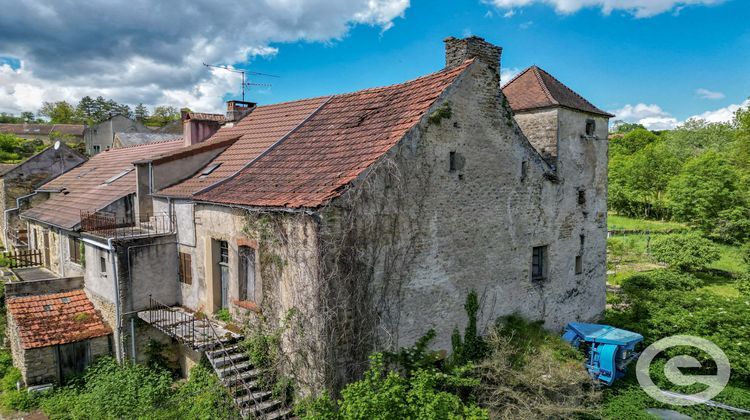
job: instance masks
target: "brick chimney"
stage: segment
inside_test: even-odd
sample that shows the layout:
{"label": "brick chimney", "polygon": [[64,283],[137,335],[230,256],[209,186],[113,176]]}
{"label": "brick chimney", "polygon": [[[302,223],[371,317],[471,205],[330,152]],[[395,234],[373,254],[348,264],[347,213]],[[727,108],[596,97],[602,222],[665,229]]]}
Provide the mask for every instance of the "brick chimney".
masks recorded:
{"label": "brick chimney", "polygon": [[475,58],[484,63],[500,77],[500,61],[502,48],[485,41],[483,38],[474,36],[461,39],[450,37],[444,39],[445,47],[445,57],[446,67],[450,67],[458,65],[468,59]]}
{"label": "brick chimney", "polygon": [[183,124],[183,135],[184,145],[188,146],[202,142],[212,136],[221,126],[224,121],[224,116],[219,114],[195,113],[184,110],[180,113]]}
{"label": "brick chimney", "polygon": [[234,100],[227,101],[226,123],[233,123],[237,122],[250,113],[255,108],[257,104],[252,102]]}

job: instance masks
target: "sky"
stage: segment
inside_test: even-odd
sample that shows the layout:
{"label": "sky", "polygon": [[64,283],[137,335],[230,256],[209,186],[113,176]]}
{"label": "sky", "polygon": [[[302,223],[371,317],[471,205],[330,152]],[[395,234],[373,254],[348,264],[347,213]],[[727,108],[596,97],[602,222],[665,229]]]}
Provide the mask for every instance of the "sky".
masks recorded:
{"label": "sky", "polygon": [[504,80],[535,63],[601,108],[616,114],[616,120],[641,123],[652,129],[669,129],[693,117],[727,122],[738,107],[750,105],[750,0],[239,0],[219,6],[212,0],[177,1],[129,0],[0,0],[0,112],[37,111],[44,101],[66,100],[74,103],[83,96],[104,96],[126,104],[169,105],[207,112],[222,112],[224,100],[239,99],[239,75],[222,69],[204,67],[203,62],[279,76],[250,76],[250,81],[262,85],[248,88],[246,99],[263,104],[338,93],[401,82],[438,70],[444,66],[443,38],[476,35],[503,47],[502,76]]}

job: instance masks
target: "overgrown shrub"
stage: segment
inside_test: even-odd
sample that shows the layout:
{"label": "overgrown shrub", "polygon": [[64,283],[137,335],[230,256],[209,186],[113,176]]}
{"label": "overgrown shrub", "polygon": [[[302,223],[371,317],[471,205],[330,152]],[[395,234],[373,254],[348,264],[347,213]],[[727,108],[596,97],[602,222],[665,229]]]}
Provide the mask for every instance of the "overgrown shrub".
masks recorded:
{"label": "overgrown shrub", "polygon": [[627,293],[634,295],[645,293],[649,293],[655,290],[675,290],[686,291],[693,290],[703,285],[702,281],[691,274],[681,273],[671,270],[655,270],[655,271],[639,273],[625,279],[622,283],[622,290]]}
{"label": "overgrown shrub", "polygon": [[743,296],[750,297],[750,273],[745,273],[739,278],[737,283],[737,287],[739,291]]}
{"label": "overgrown shrub", "polygon": [[743,260],[748,267],[748,271],[750,272],[750,242],[746,242],[741,248],[741,255]]}
{"label": "overgrown shrub", "polygon": [[651,246],[651,252],[656,259],[667,264],[672,268],[684,271],[694,271],[702,269],[719,259],[720,255],[720,250],[715,244],[696,233],[688,234],[672,234],[659,236],[653,239]]}
{"label": "overgrown shrub", "polygon": [[457,328],[454,329],[451,339],[452,347],[451,366],[461,366],[467,363],[481,359],[486,354],[487,350],[486,344],[483,339],[479,334],[477,328],[477,314],[479,310],[479,302],[478,297],[475,291],[471,291],[467,296],[464,307],[467,313],[468,320],[463,339],[462,338]]}
{"label": "overgrown shrub", "polygon": [[476,366],[475,374],[481,381],[477,389],[479,404],[490,409],[491,418],[513,419],[520,418],[556,418],[593,416],[597,414],[601,395],[595,386],[584,366],[583,356],[560,338],[544,330],[539,322],[528,322],[517,316],[501,319],[488,336],[487,341],[490,354]]}
{"label": "overgrown shrub", "polygon": [[471,419],[488,419],[488,412],[472,402],[463,400],[455,393],[445,390],[478,386],[478,380],[468,377],[468,370],[457,370],[447,373],[434,369],[420,369],[415,371],[408,377],[403,376],[394,370],[386,369],[382,353],[375,353],[370,358],[370,366],[361,380],[351,383],[344,388],[341,398],[336,405],[326,396],[300,404],[297,413],[304,419],[446,419],[454,418]]}
{"label": "overgrown shrub", "polygon": [[227,323],[232,321],[232,317],[230,312],[228,308],[222,308],[216,312],[216,318],[222,321]]}

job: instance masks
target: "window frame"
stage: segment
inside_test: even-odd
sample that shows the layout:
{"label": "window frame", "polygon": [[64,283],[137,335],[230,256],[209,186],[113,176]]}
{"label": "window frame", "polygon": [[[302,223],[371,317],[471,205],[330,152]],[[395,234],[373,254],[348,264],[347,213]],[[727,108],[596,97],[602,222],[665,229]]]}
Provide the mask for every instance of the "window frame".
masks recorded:
{"label": "window frame", "polygon": [[192,257],[191,253],[179,251],[178,254],[178,281],[183,284],[192,285]]}
{"label": "window frame", "polygon": [[82,242],[79,237],[72,236],[68,236],[68,257],[69,261],[82,266],[82,257],[81,246]]}
{"label": "window frame", "polygon": [[540,246],[536,246],[532,248],[531,263],[531,277],[532,281],[545,281],[548,277],[548,269],[549,261],[548,263],[549,245],[542,245]]}
{"label": "window frame", "polygon": [[585,126],[585,132],[586,136],[594,136],[596,132],[596,122],[594,119],[588,118],[590,119],[586,119]]}

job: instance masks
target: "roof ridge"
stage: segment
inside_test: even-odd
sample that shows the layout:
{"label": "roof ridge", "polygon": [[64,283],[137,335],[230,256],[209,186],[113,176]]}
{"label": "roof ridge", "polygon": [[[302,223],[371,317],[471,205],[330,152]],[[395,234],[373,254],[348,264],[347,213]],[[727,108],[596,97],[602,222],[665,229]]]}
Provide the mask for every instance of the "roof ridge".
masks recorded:
{"label": "roof ridge", "polygon": [[503,85],[503,88],[508,86],[512,83],[518,79],[526,73],[532,69],[532,67],[536,67],[533,65],[528,67],[513,77],[508,82]]}
{"label": "roof ridge", "polygon": [[533,72],[543,91],[547,97],[553,104],[560,105],[560,103],[550,92],[548,87],[542,78],[540,71],[541,70],[537,65],[532,65]]}
{"label": "roof ridge", "polygon": [[167,140],[162,140],[148,143],[140,144],[129,145],[117,148],[111,148],[101,153],[112,152],[118,150],[130,149],[138,147],[144,147],[151,146],[168,143],[173,142],[179,142],[183,139],[171,139]]}

